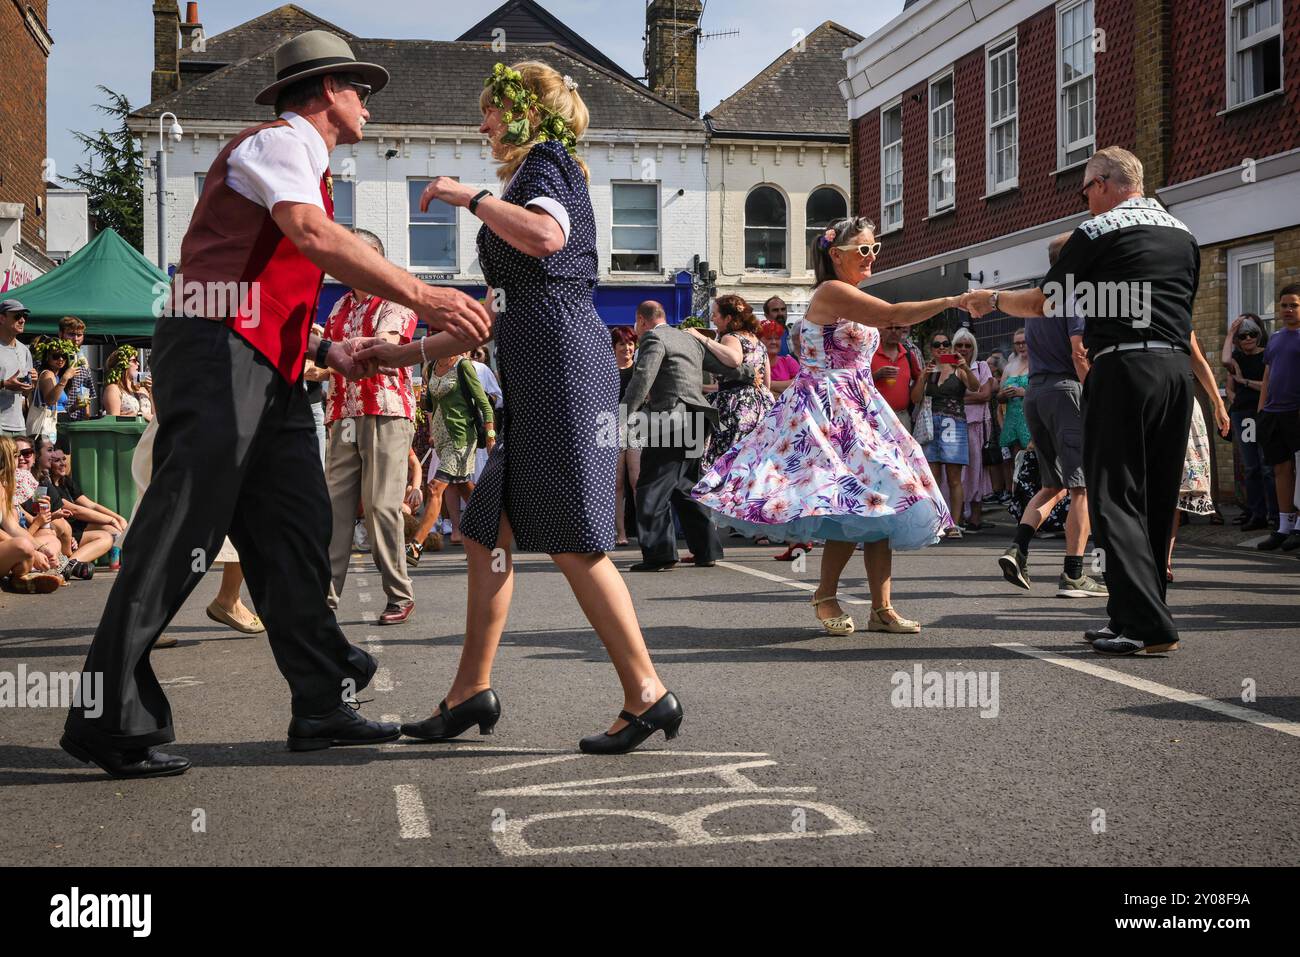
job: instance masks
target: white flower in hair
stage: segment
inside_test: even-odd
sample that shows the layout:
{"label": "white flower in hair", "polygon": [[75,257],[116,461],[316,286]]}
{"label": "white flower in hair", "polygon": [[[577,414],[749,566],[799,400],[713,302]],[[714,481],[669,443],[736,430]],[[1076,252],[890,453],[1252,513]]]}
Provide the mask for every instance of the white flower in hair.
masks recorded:
{"label": "white flower in hair", "polygon": [[574,91],[578,89],[578,84],[574,81],[572,77],[568,75],[564,75],[563,80],[566,89],[570,91]]}

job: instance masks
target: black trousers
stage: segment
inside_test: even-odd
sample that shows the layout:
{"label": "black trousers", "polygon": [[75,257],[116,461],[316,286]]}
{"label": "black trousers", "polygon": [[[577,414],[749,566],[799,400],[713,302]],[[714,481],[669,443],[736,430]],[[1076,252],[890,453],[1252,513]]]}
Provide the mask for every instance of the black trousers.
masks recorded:
{"label": "black trousers", "polygon": [[689,547],[695,558],[702,561],[716,561],[723,557],[722,545],[707,509],[690,497],[690,491],[699,480],[702,457],[688,457],[683,446],[644,448],[641,453],[641,470],[636,493],[638,539],[644,562],[665,563],[679,559],[671,509],[676,508]]}
{"label": "black trousers", "polygon": [[174,741],[170,706],[150,665],[149,650],[194,589],[228,534],[238,552],[254,606],[264,623],[275,660],[290,687],[294,715],[321,714],[339,703],[346,692],[366,687],[377,666],[374,657],[347,642],[325,600],[331,576],[328,555],[331,515],[312,412],[302,385],[290,386],[253,348],[220,323],[201,319],[165,318],[158,322],[153,343],[153,379],[159,414],[151,480],[123,542],[120,571],[110,593],[83,670],[104,674],[103,713],[93,719],[75,707],[67,718],[67,729],[111,747],[134,748]]}
{"label": "black trousers", "polygon": [[1084,462],[1093,539],[1103,554],[1111,629],[1146,645],[1175,641],[1179,636],[1166,603],[1166,562],[1182,477],[1194,397],[1190,359],[1186,353],[1165,351],[1128,351],[1100,356],[1086,379],[1084,394]]}

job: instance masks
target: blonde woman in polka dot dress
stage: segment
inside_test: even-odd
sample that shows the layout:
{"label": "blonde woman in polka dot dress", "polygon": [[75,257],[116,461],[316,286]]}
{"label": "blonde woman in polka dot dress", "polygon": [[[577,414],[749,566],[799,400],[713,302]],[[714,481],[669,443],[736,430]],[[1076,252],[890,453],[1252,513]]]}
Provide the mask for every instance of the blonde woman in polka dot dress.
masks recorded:
{"label": "blonde woman in polka dot dress", "polygon": [[[608,730],[581,739],[580,748],[588,753],[626,753],[659,729],[674,738],[682,719],[682,706],[660,680],[650,660],[627,588],[606,552],[614,547],[618,441],[606,441],[617,413],[619,380],[606,329],[593,306],[598,270],[596,231],[584,163],[566,149],[587,129],[589,115],[573,81],[544,64],[529,61],[511,67],[525,91],[538,99],[524,132],[508,89],[512,77],[499,66],[480,99],[484,120],[479,132],[489,137],[504,188],[501,198],[444,176],[433,180],[422,196],[422,209],[433,199],[471,209],[484,223],[478,235],[479,257],[488,286],[505,408],[496,444],[470,500],[461,523],[468,561],[467,635],[451,690],[428,720],[403,725],[403,734],[432,742],[452,739],[477,724],[482,734],[491,732],[502,707],[490,684],[491,668],[507,617],[513,586],[512,548],[550,553],[609,653],[622,687],[622,712]],[[406,346],[372,342],[359,356],[393,367],[464,351],[465,345],[442,333]]]}

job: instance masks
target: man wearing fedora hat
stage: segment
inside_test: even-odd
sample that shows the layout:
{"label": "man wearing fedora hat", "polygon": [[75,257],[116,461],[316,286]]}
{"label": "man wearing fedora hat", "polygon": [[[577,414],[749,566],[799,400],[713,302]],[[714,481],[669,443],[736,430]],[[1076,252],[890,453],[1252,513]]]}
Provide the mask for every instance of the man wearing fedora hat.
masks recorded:
{"label": "man wearing fedora hat", "polygon": [[[332,221],[331,150],[361,140],[368,97],[388,84],[384,67],[357,61],[345,40],[324,31],[310,31],[281,44],[274,56],[275,80],[257,95],[258,104],[274,104],[278,119],[244,130],[222,149],[211,167],[185,237],[169,300],[155,328],[152,365],[158,416],[152,479],[124,541],[121,568],[107,602],[83,671],[103,674],[104,696],[94,709],[72,708],[61,744],[67,752],[118,777],[150,777],[183,773],[190,761],[153,750],[174,738],[170,707],[149,663],[149,650],[205,572],[227,533],[237,550],[275,658],[291,689],[290,749],[307,750],[394,740],[399,726],[365,720],[355,712],[354,693],[367,685],[378,666],[372,655],[348,643],[327,603],[331,512],[302,371],[307,357],[352,379],[376,372],[351,358],[358,342],[322,342],[311,326],[324,273],[410,308],[458,352],[489,338],[491,321],[482,305],[454,289],[426,286]],[[241,289],[233,302],[221,290]]]}

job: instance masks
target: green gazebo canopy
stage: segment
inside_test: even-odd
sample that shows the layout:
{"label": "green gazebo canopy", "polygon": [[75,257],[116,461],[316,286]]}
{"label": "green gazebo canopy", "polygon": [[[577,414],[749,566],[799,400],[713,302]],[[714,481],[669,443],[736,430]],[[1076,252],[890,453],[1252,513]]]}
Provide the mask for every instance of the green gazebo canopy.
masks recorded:
{"label": "green gazebo canopy", "polygon": [[111,229],[104,229],[89,243],[52,271],[6,294],[20,300],[31,312],[26,328],[28,334],[57,334],[59,318],[75,316],[86,322],[87,340],[103,337],[152,337],[155,325],[154,304],[158,296],[158,283],[169,284],[169,278]]}

